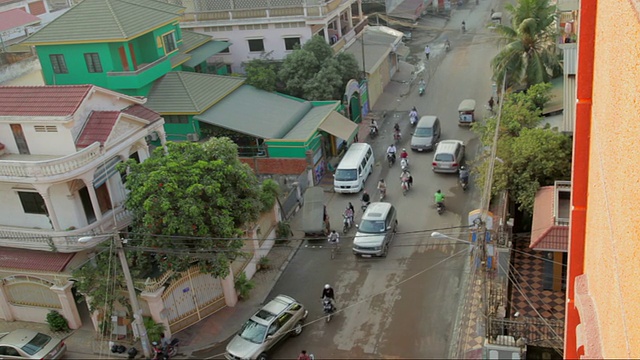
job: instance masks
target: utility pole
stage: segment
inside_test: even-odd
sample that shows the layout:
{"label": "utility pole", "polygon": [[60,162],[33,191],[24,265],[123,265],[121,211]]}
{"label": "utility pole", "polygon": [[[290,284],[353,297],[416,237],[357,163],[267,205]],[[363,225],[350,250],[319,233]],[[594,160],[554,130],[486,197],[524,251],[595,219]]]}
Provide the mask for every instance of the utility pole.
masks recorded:
{"label": "utility pole", "polygon": [[131,274],[125,254],[122,240],[119,235],[115,235],[116,250],[122,266],[133,312],[134,320],[138,335],[141,341],[143,351],[145,358],[151,358],[151,350],[147,332],[143,320],[142,315]]}

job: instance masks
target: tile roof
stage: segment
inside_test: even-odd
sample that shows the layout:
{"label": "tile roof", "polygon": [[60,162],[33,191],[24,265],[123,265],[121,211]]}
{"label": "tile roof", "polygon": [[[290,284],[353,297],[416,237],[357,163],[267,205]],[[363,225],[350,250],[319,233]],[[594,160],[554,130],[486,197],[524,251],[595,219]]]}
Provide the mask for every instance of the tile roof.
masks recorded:
{"label": "tile roof", "polygon": [[0,116],[67,116],[73,114],[78,108],[87,96],[94,85],[73,85],[69,86],[0,86]]}
{"label": "tile roof", "polygon": [[154,111],[142,105],[136,104],[122,110],[123,113],[127,114],[152,122],[159,120],[161,117],[161,115]]}
{"label": "tile roof", "polygon": [[62,272],[76,254],[74,253],[63,253],[44,251],[40,251],[0,247],[0,267],[4,268],[26,270],[57,272]]}
{"label": "tile roof", "polygon": [[538,250],[559,251],[566,252],[568,248],[569,226],[564,225],[556,225],[554,214],[554,209],[556,198],[556,193],[555,186],[547,186],[539,189],[535,196],[531,236],[529,248]]}
{"label": "tile roof", "polygon": [[198,33],[184,29],[182,31],[182,43],[179,48],[185,52],[188,52],[212,40],[212,36]]}
{"label": "tile roof", "polygon": [[102,145],[107,140],[115,124],[121,113],[120,111],[92,111],[76,142],[77,147],[86,147],[96,142],[100,142]]}
{"label": "tile roof", "polygon": [[4,12],[0,12],[0,31],[3,31],[19,27],[20,26],[38,23],[41,22],[41,19],[34,15],[28,13],[21,9],[12,9]]}
{"label": "tile roof", "polygon": [[152,0],[84,0],[22,42],[24,44],[34,45],[52,43],[72,43],[88,41],[101,42],[124,41],[145,33],[162,25],[178,19],[184,8],[164,2]]}
{"label": "tile roof", "polygon": [[244,84],[245,78],[178,71],[174,72],[170,72],[155,82],[147,97],[148,99],[145,106],[161,114],[200,114]]}

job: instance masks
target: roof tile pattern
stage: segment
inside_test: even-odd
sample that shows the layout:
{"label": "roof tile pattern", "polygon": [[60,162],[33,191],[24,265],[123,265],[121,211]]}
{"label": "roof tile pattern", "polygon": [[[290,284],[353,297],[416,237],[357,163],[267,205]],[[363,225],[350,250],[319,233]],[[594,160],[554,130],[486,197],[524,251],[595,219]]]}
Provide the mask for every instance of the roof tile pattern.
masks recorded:
{"label": "roof tile pattern", "polygon": [[78,108],[87,96],[93,86],[91,85],[73,85],[71,86],[0,86],[0,116],[67,116],[73,114]]}
{"label": "roof tile pattern", "polygon": [[153,0],[84,0],[25,40],[22,44],[70,43],[86,41],[121,41],[130,39],[138,35],[146,33],[159,26],[178,19],[183,7]]}
{"label": "roof tile pattern", "polygon": [[154,111],[142,105],[135,104],[121,111],[124,113],[130,115],[152,122],[159,120],[161,117],[161,115]]}
{"label": "roof tile pattern", "polygon": [[34,15],[27,13],[21,9],[12,9],[4,12],[0,12],[0,31],[4,31],[26,25],[40,22],[42,20],[40,18]]}
{"label": "roof tile pattern", "polygon": [[76,253],[62,253],[9,248],[0,247],[0,267],[3,268],[40,271],[55,272],[62,272],[74,256]]}
{"label": "roof tile pattern", "polygon": [[76,143],[77,147],[86,147],[96,142],[100,142],[102,145],[107,140],[115,124],[121,113],[120,111],[93,111],[90,115]]}
{"label": "roof tile pattern", "polygon": [[555,186],[547,186],[539,189],[535,197],[531,236],[530,248],[538,250],[546,250],[567,251],[568,247],[569,226],[562,226],[556,225],[554,216]]}

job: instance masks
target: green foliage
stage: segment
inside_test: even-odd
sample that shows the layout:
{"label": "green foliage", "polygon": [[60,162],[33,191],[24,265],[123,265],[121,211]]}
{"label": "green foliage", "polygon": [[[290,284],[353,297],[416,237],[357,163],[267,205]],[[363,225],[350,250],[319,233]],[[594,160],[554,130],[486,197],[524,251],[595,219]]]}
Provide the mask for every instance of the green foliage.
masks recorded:
{"label": "green foliage", "polygon": [[143,320],[148,336],[149,341],[153,342],[154,341],[160,343],[161,339],[161,335],[166,331],[165,325],[162,323],[157,323],[150,317],[144,317]]}
{"label": "green foliage", "polygon": [[269,269],[270,265],[269,266],[270,260],[268,257],[264,256],[261,256],[258,263],[258,270],[263,270]]}
{"label": "green foliage", "polygon": [[511,14],[511,25],[496,25],[496,31],[502,37],[502,41],[505,45],[493,59],[491,63],[494,77],[500,88],[506,71],[506,77],[507,87],[520,86],[525,88],[538,83],[547,82],[555,75],[559,74],[561,70],[560,62],[556,52],[555,6],[549,5],[549,0],[517,0],[516,6],[509,4],[505,5],[505,9]]}
{"label": "green foliage", "polygon": [[266,57],[262,57],[250,60],[244,64],[247,79],[245,83],[260,89],[271,92],[276,90],[277,72],[275,63]]}
{"label": "green foliage", "polygon": [[289,238],[291,235],[291,227],[289,222],[285,221],[281,221],[277,223],[276,231],[276,235],[277,239],[281,239],[285,240]]}
{"label": "green foliage", "polygon": [[56,332],[65,331],[69,330],[68,324],[66,319],[58,312],[53,310],[48,313],[46,317],[46,321],[48,324],[51,331]]}
{"label": "green foliage", "polygon": [[315,36],[299,49],[295,50],[287,56],[278,73],[278,77],[285,86],[286,93],[293,96],[310,100],[341,100],[347,83],[350,79],[360,79],[359,65],[352,54],[342,53],[334,56],[333,49],[326,43],[325,39],[319,36]]}
{"label": "green foliage", "polygon": [[[568,136],[551,130],[537,127],[542,119],[541,108],[550,98],[548,84],[540,84],[531,87],[527,92],[509,94],[504,101],[496,154],[500,160],[495,162],[492,187],[493,196],[506,189],[519,205],[520,209],[531,214],[536,192],[542,186],[552,185],[555,180],[562,180],[570,178],[572,149],[572,142]],[[478,134],[485,148],[490,149],[493,143],[497,118],[487,118],[484,124],[474,124],[473,129]],[[478,188],[484,188],[488,164],[489,149],[478,160],[475,169],[478,175],[476,179]]]}
{"label": "green foliage", "polygon": [[238,293],[239,298],[243,299],[247,299],[249,297],[250,291],[254,288],[255,284],[253,281],[248,279],[245,272],[241,272],[239,276],[235,280],[235,288]]}
{"label": "green foliage", "polygon": [[267,212],[271,210],[275,204],[277,196],[279,195],[280,189],[278,183],[271,179],[267,179],[263,181],[261,185],[260,200],[263,205],[262,212]]}
{"label": "green foliage", "polygon": [[73,271],[73,277],[77,279],[76,286],[78,292],[85,295],[90,311],[94,311],[100,309],[106,314],[112,314],[114,304],[128,304],[128,300],[121,294],[120,289],[126,289],[126,283],[121,271],[120,264],[115,252],[105,251],[99,251],[95,258],[95,262],[89,263]]}
{"label": "green foliage", "polygon": [[[168,154],[164,154],[162,149],[157,149],[150,158],[139,164],[130,160],[126,165],[131,168],[125,184],[130,191],[126,205],[133,215],[133,238],[140,247],[158,249],[159,254],[138,253],[132,268],[139,270],[139,275],[150,269],[184,271],[196,262],[203,272],[222,278],[228,275],[230,262],[241,254],[243,226],[256,220],[264,206],[261,202],[261,188],[255,175],[249,166],[240,162],[237,156],[237,146],[227,138],[213,138],[205,143],[167,143]],[[180,240],[175,240],[174,236],[181,236]]]}

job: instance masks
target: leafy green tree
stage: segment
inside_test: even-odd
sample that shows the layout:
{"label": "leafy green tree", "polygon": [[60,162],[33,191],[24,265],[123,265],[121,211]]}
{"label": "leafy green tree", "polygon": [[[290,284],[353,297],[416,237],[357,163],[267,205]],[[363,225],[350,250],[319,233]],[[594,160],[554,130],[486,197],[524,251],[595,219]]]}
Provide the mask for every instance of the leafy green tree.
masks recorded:
{"label": "leafy green tree", "polygon": [[303,98],[317,100],[331,100],[340,99],[344,89],[340,90],[343,84],[340,74],[339,65],[336,59],[329,59],[315,76],[306,83],[303,88],[304,92]]}
{"label": "leafy green tree", "polygon": [[302,49],[294,51],[288,55],[283,63],[278,75],[284,84],[288,94],[300,98],[304,96],[304,85],[308,82],[321,70],[321,64],[312,52]]}
{"label": "leafy green tree", "polygon": [[277,75],[276,66],[274,62],[266,58],[261,57],[261,58],[252,59],[244,64],[244,68],[246,73],[246,84],[251,85],[257,88],[267,91],[275,91],[276,89]]}
{"label": "leafy green tree", "polygon": [[[360,66],[357,61],[354,55],[349,53],[341,52],[334,57],[335,61],[339,64],[336,68],[340,75],[343,83],[342,87],[346,86],[346,83],[352,79],[360,80],[362,76]],[[345,89],[339,89],[342,91]]]}
{"label": "leafy green tree", "polygon": [[528,87],[535,84],[549,81],[553,76],[561,73],[560,61],[556,53],[555,6],[549,5],[549,0],[518,0],[515,6],[509,4],[504,7],[511,15],[511,25],[497,25],[495,29],[502,38],[501,42],[505,44],[498,54],[494,57],[491,63],[494,77],[500,88],[506,72],[507,87],[518,86]]}
{"label": "leafy green tree", "polygon": [[[100,309],[104,310],[105,318],[108,318],[113,311],[115,304],[128,304],[127,299],[120,290],[126,289],[126,285],[116,253],[108,248],[106,249],[99,249],[95,259],[79,268],[73,271],[73,277],[77,280],[76,283],[77,290],[84,295],[90,310],[93,311]],[[107,246],[111,245],[110,241]]]}
{"label": "leafy green tree", "polygon": [[[531,214],[536,192],[542,186],[552,185],[555,180],[561,180],[570,178],[572,144],[571,139],[567,136],[547,128],[539,128],[538,126],[542,120],[541,108],[550,98],[550,84],[538,84],[533,86],[526,92],[510,93],[504,101],[498,139],[496,155],[499,160],[495,162],[492,183],[492,195],[507,189],[522,210]],[[474,124],[473,129],[480,137],[482,143],[487,151],[478,159],[475,171],[478,175],[476,179],[478,188],[484,187],[488,166],[488,153],[493,143],[497,121],[496,117],[490,117],[483,123]]]}
{"label": "leafy green tree", "polygon": [[333,50],[323,37],[316,35],[310,39],[303,45],[301,49],[305,51],[311,52],[319,63],[322,64],[327,60],[333,58],[334,54]]}

